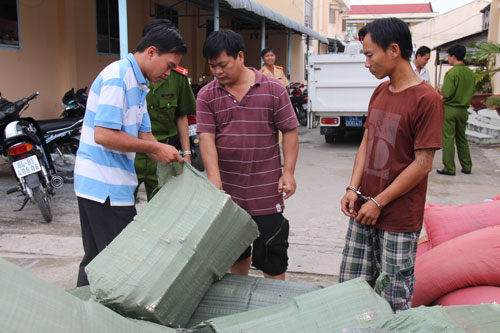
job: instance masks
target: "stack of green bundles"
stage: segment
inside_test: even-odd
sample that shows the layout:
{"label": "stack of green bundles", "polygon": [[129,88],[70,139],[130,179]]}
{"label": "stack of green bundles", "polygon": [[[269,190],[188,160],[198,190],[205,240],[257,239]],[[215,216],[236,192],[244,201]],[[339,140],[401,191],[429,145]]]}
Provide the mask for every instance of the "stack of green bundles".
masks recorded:
{"label": "stack of green bundles", "polygon": [[341,332],[351,328],[374,328],[390,319],[393,315],[392,309],[387,301],[374,292],[368,283],[361,278],[357,278],[346,282],[297,296],[284,303],[254,310],[208,320],[203,323],[210,327],[213,332],[257,332],[261,333],[272,332]]}
{"label": "stack of green bundles", "polygon": [[14,265],[0,258],[0,332],[22,332],[55,333],[80,332],[133,333],[139,332],[152,333],[176,333],[174,329],[148,322],[133,321],[125,318],[105,307],[92,301],[84,301],[44,281]]}
{"label": "stack of green bundles", "polygon": [[229,196],[218,189],[203,176],[186,163],[182,166],[174,163],[167,165],[159,165],[159,182],[162,187],[155,196],[124,230],[86,267],[92,298],[126,316],[158,322],[173,327],[185,327],[200,301],[213,282],[219,280],[247,247],[258,237],[258,228],[249,215],[231,200]]}
{"label": "stack of green bundles", "polygon": [[[277,304],[283,303],[296,296],[320,289],[319,285],[254,277],[231,274],[226,274],[223,279],[213,284],[208,290],[201,301],[198,307],[190,319],[187,327],[191,328],[204,321],[212,318],[234,314]],[[206,332],[211,330],[203,330]]]}

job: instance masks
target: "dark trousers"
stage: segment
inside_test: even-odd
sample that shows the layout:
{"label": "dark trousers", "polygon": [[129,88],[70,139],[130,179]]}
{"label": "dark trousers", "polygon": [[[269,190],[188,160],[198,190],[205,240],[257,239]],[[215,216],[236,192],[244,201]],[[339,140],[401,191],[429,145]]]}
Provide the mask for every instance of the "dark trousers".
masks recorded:
{"label": "dark trousers", "polygon": [[79,269],[77,283],[77,287],[83,286],[89,284],[85,270],[86,265],[92,261],[132,220],[136,213],[135,206],[111,206],[108,197],[105,203],[101,203],[83,198],[77,197],[80,217],[82,239],[84,251],[84,256],[80,264]]}

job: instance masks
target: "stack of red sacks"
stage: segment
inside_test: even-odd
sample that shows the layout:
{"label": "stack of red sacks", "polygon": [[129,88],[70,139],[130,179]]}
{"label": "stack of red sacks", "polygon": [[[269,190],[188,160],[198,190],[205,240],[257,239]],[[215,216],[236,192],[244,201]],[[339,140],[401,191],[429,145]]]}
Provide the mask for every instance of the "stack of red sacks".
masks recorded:
{"label": "stack of red sacks", "polygon": [[424,221],[427,237],[419,244],[415,269],[415,275],[414,294],[412,302],[413,307],[424,305],[474,305],[485,303],[500,302],[500,194],[491,201],[478,204],[465,205],[453,207],[448,206],[426,205],[424,216]]}

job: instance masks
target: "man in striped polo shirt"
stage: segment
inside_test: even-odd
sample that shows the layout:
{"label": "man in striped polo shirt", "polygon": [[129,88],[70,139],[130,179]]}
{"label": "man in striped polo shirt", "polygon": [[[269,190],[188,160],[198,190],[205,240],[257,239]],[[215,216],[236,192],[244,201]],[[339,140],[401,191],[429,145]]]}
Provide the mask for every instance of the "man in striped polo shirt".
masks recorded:
{"label": "man in striped polo shirt", "polygon": [[[266,278],[284,279],[288,261],[287,253],[289,226],[282,214],[284,207],[283,200],[294,194],[296,186],[294,172],[299,147],[297,129],[298,123],[285,87],[276,79],[265,75],[253,68],[246,67],[244,63],[245,46],[241,36],[230,30],[222,30],[211,33],[203,45],[203,53],[216,79],[200,90],[197,101],[197,129],[200,134],[202,154],[208,177],[215,185],[230,194],[233,200],[251,215],[259,227],[260,235],[253,245],[253,255],[250,247],[231,268],[232,273],[248,275],[250,264],[263,271]],[[278,142],[278,129],[283,132],[284,169],[282,173],[280,150]]]}
{"label": "man in striped polo shirt", "polygon": [[75,164],[75,190],[79,208],[84,255],[79,268],[77,286],[88,285],[85,266],[117,236],[128,224],[136,214],[134,203],[134,190],[137,185],[137,179],[134,167],[135,152],[144,152],[153,159],[166,163],[177,160],[182,163],[182,158],[174,147],[158,142],[152,134],[145,98],[148,91],[148,80],[155,81],[161,80],[177,66],[186,50],[185,43],[176,30],[163,26],[158,26],[150,31],[139,43],[134,54],[130,54],[124,59],[111,63],[98,76],[93,83],[90,90],[81,138]]}

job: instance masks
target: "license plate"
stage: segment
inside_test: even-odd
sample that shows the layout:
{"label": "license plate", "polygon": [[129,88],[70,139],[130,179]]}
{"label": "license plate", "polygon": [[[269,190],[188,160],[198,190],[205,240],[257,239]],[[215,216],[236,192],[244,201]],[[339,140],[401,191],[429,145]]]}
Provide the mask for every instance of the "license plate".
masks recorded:
{"label": "license plate", "polygon": [[190,125],[189,126],[189,136],[192,136],[197,134],[197,126],[196,124],[192,124]]}
{"label": "license plate", "polygon": [[13,162],[13,166],[16,174],[18,178],[22,177],[41,171],[41,169],[37,156],[33,155],[24,159]]}
{"label": "license plate", "polygon": [[363,123],[362,122],[362,117],[360,116],[348,116],[346,117],[346,121],[345,123],[346,127],[362,127]]}

